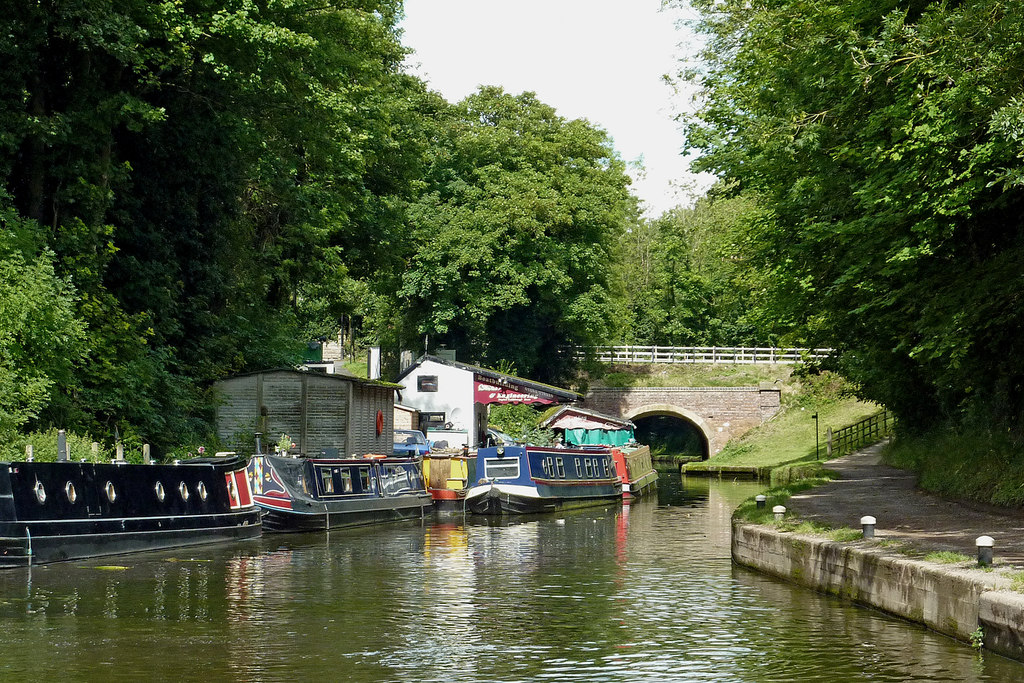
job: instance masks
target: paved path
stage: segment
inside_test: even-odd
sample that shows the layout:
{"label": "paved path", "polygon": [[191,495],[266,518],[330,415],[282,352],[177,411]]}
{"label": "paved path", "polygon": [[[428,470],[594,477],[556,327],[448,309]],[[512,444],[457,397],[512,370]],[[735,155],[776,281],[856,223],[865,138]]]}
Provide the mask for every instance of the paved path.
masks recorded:
{"label": "paved path", "polygon": [[860,518],[866,514],[877,518],[876,537],[904,541],[923,551],[948,550],[976,557],[975,538],[989,534],[995,541],[994,554],[997,564],[1008,563],[1024,569],[1024,510],[1011,510],[971,503],[954,502],[915,489],[916,475],[912,472],[891,468],[879,462],[880,444],[828,462],[826,467],[839,473],[840,479],[793,496],[787,506],[799,517],[836,527],[860,528]]}

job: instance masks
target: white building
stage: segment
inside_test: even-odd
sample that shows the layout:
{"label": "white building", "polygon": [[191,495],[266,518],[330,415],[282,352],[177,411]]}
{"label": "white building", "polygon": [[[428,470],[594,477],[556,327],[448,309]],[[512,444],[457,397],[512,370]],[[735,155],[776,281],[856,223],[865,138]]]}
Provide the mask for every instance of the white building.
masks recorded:
{"label": "white building", "polygon": [[418,359],[401,373],[396,381],[404,387],[400,392],[400,404],[418,410],[420,428],[433,441],[447,441],[449,447],[469,446],[475,447],[486,440],[487,418],[490,405],[515,403],[549,405],[582,400],[581,395],[571,391],[502,373],[492,370],[426,354]]}

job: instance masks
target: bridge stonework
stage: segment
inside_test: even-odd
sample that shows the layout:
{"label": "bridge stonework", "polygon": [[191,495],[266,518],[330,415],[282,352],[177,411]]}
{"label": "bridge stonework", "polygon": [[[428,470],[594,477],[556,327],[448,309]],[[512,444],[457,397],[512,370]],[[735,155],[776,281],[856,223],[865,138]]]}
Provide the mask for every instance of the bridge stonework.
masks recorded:
{"label": "bridge stonework", "polygon": [[583,407],[599,412],[632,420],[659,415],[673,416],[690,422],[702,433],[707,444],[709,457],[721,451],[728,440],[739,436],[775,415],[780,410],[780,389],[773,387],[644,387],[640,388],[594,388],[587,393],[583,402]]}

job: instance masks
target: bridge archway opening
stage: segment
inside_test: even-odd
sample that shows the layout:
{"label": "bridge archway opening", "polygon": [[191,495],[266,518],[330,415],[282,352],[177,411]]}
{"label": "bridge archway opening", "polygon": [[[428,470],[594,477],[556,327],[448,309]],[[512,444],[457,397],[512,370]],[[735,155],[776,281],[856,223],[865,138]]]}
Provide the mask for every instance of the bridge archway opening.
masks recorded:
{"label": "bridge archway opening", "polygon": [[706,427],[698,417],[689,415],[676,407],[664,406],[653,406],[635,411],[629,418],[636,426],[635,433],[637,442],[649,445],[652,451],[675,455],[683,455],[706,460],[710,457],[709,439]]}

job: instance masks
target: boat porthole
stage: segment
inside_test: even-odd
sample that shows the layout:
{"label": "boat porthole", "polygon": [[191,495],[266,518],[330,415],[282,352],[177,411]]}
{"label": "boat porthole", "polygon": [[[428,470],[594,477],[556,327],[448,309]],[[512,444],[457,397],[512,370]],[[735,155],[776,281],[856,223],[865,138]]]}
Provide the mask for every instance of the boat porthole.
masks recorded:
{"label": "boat porthole", "polygon": [[178,490],[181,497],[183,501],[187,501],[189,497],[189,492],[186,484],[182,481],[179,485]]}
{"label": "boat porthole", "polygon": [[104,490],[108,501],[112,503],[116,500],[117,496],[116,490],[112,482],[108,481],[105,485]]}
{"label": "boat porthole", "polygon": [[154,487],[154,490],[158,501],[163,502],[165,499],[166,492],[162,483],[163,482],[157,481]]}
{"label": "boat porthole", "polygon": [[201,500],[204,501],[207,499],[207,489],[204,482],[200,481],[197,486],[197,491],[199,495]]}
{"label": "boat porthole", "polygon": [[69,481],[65,484],[64,490],[67,498],[70,503],[74,504],[77,499],[77,494],[76,489],[73,483]]}
{"label": "boat porthole", "polygon": [[34,487],[34,492],[37,499],[40,504],[44,504],[47,496],[44,485],[39,481],[37,480]]}

